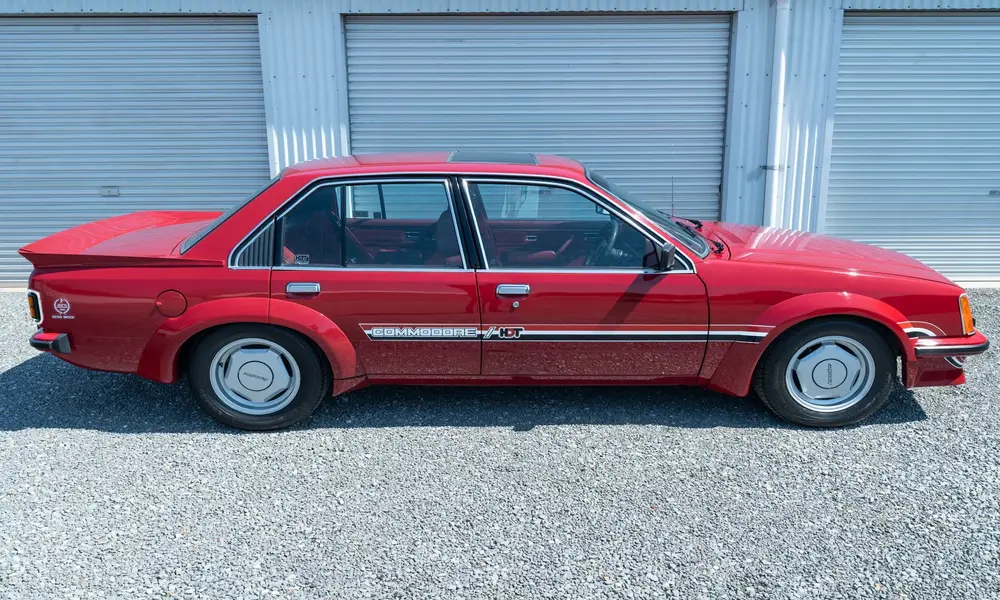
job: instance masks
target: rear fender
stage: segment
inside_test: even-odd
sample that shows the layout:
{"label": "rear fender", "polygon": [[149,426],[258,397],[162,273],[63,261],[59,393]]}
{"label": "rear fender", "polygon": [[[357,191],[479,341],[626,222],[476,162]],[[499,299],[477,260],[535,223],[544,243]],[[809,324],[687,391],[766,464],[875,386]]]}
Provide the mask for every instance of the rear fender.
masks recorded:
{"label": "rear fender", "polygon": [[265,297],[253,298],[231,298],[209,301],[192,306],[180,316],[164,320],[150,338],[142,353],[137,371],[139,375],[145,378],[166,383],[176,382],[180,376],[179,353],[184,344],[194,336],[208,329],[218,326],[237,323],[249,323],[272,324],[287,327],[311,339],[322,351],[328,360],[335,378],[353,377],[360,374],[355,350],[346,336],[334,323],[320,313],[288,302],[274,301],[289,305],[280,307],[281,317],[269,320],[269,305],[272,301]]}
{"label": "rear fender", "polygon": [[310,338],[321,348],[328,358],[333,371],[334,378],[338,380],[365,375],[354,346],[344,332],[331,320],[325,315],[309,307],[282,299],[271,299],[269,323],[292,329]]}
{"label": "rear fender", "polygon": [[903,351],[904,367],[916,359],[912,343],[898,323],[907,321],[901,312],[887,304],[874,298],[842,292],[825,292],[797,296],[776,304],[760,314],[753,324],[772,328],[766,337],[757,344],[733,343],[706,386],[712,389],[737,396],[744,396],[749,393],[753,375],[761,358],[771,344],[790,328],[805,321],[822,317],[849,316],[875,321],[885,326],[897,339]]}

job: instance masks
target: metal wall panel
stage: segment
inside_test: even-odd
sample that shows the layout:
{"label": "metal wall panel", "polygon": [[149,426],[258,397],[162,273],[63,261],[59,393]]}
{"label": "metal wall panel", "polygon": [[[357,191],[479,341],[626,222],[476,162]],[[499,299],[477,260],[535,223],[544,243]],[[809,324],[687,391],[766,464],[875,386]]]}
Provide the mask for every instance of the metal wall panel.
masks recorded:
{"label": "metal wall panel", "polygon": [[338,4],[344,13],[391,13],[400,14],[464,12],[469,13],[493,13],[586,12],[594,11],[607,12],[638,12],[653,11],[657,12],[690,11],[706,12],[717,11],[735,11],[743,8],[744,0],[422,0],[418,2],[401,2],[397,0],[343,0]]}
{"label": "metal wall panel", "polygon": [[902,251],[959,280],[1000,280],[1000,46],[1000,13],[940,13],[879,14],[847,13],[844,21],[827,208],[827,232]]}
{"label": "metal wall panel", "polygon": [[820,226],[819,206],[829,145],[828,136],[833,110],[832,84],[836,78],[840,28],[842,11],[828,3],[798,0],[791,3],[784,100],[784,123],[780,133],[780,148],[777,199],[769,225],[815,232]]}
{"label": "metal wall panel", "polygon": [[990,9],[1000,9],[1000,0],[843,0],[843,8],[847,10],[965,10]]}
{"label": "metal wall panel", "polygon": [[766,163],[768,135],[768,110],[770,99],[774,5],[767,0],[748,0],[744,9],[734,14],[730,73],[723,183],[722,220],[752,224],[762,224],[764,212],[765,174],[761,167]]}
{"label": "metal wall panel", "polygon": [[438,17],[348,17],[346,28],[349,97],[352,149],[355,153],[400,150],[483,148],[557,153],[577,158],[623,184],[645,200],[669,209],[672,176],[674,180],[677,214],[709,219],[718,218],[725,124],[730,31],[730,15],[688,15],[602,16]]}
{"label": "metal wall panel", "polygon": [[15,254],[17,248],[33,240],[88,221],[146,209],[223,209],[268,181],[268,167],[257,21],[252,17],[208,17],[50,18],[0,18],[0,106],[0,163],[6,165],[0,197],[0,283],[22,283],[30,265]]}
{"label": "metal wall panel", "polygon": [[343,45],[340,16],[332,5],[337,3],[323,0],[299,0],[293,3],[268,2],[259,19],[265,95],[267,106],[267,127],[272,175],[277,175],[285,166],[315,159],[348,154],[346,112],[342,96],[343,74],[339,70],[343,62]]}
{"label": "metal wall panel", "polygon": [[304,8],[308,10],[320,4],[335,13],[429,13],[462,12],[474,13],[493,12],[606,11],[697,11],[701,12],[741,10],[745,0],[318,0],[210,0],[5,0],[0,8],[0,13],[82,13],[106,14],[121,13],[215,13],[260,12],[285,8],[294,11]]}

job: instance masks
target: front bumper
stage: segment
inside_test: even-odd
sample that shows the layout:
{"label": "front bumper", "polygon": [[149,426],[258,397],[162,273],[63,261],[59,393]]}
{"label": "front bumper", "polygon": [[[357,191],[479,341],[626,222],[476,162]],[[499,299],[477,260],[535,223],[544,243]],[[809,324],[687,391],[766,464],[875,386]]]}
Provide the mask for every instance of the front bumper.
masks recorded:
{"label": "front bumper", "polygon": [[933,386],[957,385],[965,382],[964,364],[967,357],[984,353],[989,347],[989,340],[981,333],[977,331],[972,336],[939,338],[918,338],[913,341],[913,349],[916,360],[906,364],[905,383],[907,388]]}
{"label": "front bumper", "polygon": [[30,345],[37,350],[67,354],[71,352],[70,342],[68,334],[64,333],[48,333],[40,331],[33,334],[29,341]]}
{"label": "front bumper", "polygon": [[976,331],[973,335],[959,338],[917,338],[914,348],[916,358],[937,357],[954,357],[958,358],[985,353],[989,347],[989,339],[980,332]]}

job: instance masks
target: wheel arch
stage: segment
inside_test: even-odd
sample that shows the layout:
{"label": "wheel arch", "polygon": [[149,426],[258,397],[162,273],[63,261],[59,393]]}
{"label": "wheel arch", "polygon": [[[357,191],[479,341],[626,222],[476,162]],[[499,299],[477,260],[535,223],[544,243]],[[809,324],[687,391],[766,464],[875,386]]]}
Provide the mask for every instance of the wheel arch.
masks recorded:
{"label": "wheel arch", "polygon": [[846,293],[829,292],[797,296],[776,304],[763,312],[753,324],[772,328],[767,336],[757,344],[732,343],[719,366],[706,385],[712,389],[737,396],[744,396],[749,393],[754,375],[761,361],[777,340],[789,333],[808,324],[831,319],[848,319],[873,328],[885,338],[894,352],[903,359],[904,370],[908,362],[915,360],[914,351],[907,335],[899,324],[907,320],[897,309],[875,298]]}
{"label": "wheel arch", "polygon": [[197,304],[178,317],[164,320],[150,338],[142,353],[137,372],[141,377],[166,383],[173,383],[179,379],[191,350],[198,341],[211,332],[230,325],[245,324],[268,325],[283,328],[301,336],[325,358],[335,380],[363,375],[355,349],[343,331],[327,317],[312,309],[286,301],[270,301],[266,298],[242,298],[238,299],[223,299]]}

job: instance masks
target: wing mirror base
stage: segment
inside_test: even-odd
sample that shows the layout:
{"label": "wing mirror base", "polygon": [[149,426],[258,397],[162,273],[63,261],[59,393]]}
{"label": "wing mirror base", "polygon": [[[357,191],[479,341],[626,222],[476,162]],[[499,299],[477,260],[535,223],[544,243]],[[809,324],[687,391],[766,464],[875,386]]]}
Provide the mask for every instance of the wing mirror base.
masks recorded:
{"label": "wing mirror base", "polygon": [[673,244],[665,243],[663,244],[656,244],[655,251],[657,262],[656,269],[659,271],[669,271],[673,269],[676,263],[676,248]]}

